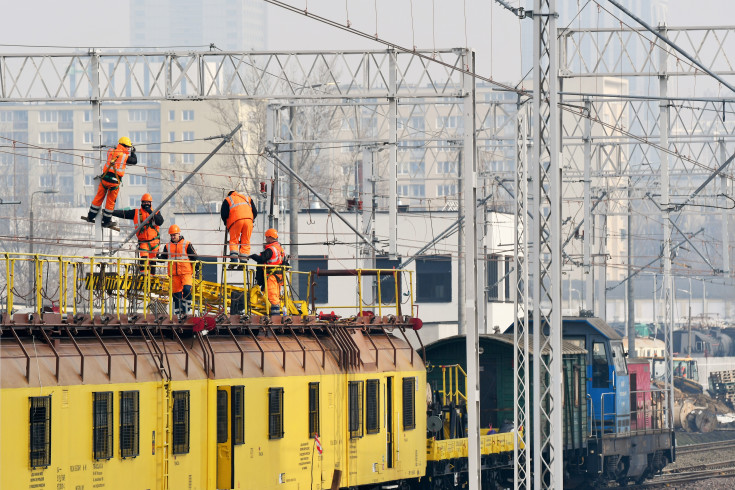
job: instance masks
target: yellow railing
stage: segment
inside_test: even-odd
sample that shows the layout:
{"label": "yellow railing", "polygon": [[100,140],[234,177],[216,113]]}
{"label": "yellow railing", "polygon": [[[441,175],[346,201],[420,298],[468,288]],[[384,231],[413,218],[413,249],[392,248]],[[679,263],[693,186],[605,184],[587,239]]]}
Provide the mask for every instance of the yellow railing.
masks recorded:
{"label": "yellow railing", "polygon": [[464,378],[465,391],[466,393],[467,386],[466,373],[459,364],[455,364],[451,365],[443,365],[439,367],[442,369],[442,389],[440,392],[443,398],[443,404],[447,405],[453,402],[457,405],[462,401],[467,402],[466,396],[460,389],[460,375]]}
{"label": "yellow railing", "polygon": [[[307,298],[307,303],[316,309],[323,308],[331,310],[350,310],[348,314],[357,314],[362,315],[365,311],[369,311],[378,316],[389,315],[411,315],[414,310],[412,271],[401,269],[354,269],[350,270],[331,270],[306,272],[292,271],[292,273],[307,278],[308,287]],[[331,303],[324,305],[324,298],[316,298],[318,302],[314,302],[312,285],[330,277],[340,277],[342,281],[351,278],[357,282],[352,287],[356,294],[354,303],[338,304]],[[388,277],[392,277],[393,283],[391,290],[393,301],[383,301],[384,286],[382,280]],[[406,284],[408,291],[404,307],[402,284]],[[368,293],[365,288],[375,289]],[[374,278],[375,284],[370,280]]]}
{"label": "yellow railing", "polygon": [[[143,266],[148,259],[136,258],[67,256],[0,252],[0,310],[10,313],[22,308],[40,313],[49,306],[60,313],[103,315],[113,316],[153,314],[174,317],[172,282],[169,275],[169,264],[184,261],[156,260],[156,272],[162,273],[153,275],[146,273]],[[233,299],[243,304],[241,310],[250,315],[269,315],[271,307],[268,298],[268,280],[264,281],[263,290],[255,284],[256,271],[264,266],[244,265],[243,270],[229,270],[227,262],[201,262],[217,266],[217,281],[203,281],[201,268],[195,273],[192,287],[191,310],[195,315],[230,313]],[[356,304],[322,306],[331,309],[351,308],[353,314],[361,314],[367,309],[378,315],[401,314],[401,291],[399,281],[408,284],[409,292],[405,314],[413,312],[413,295],[410,271],[378,270],[358,270],[351,274],[356,280]],[[280,292],[281,304],[285,313],[293,315],[307,315],[313,288],[308,288],[306,300],[300,300],[294,296],[294,286],[302,274],[314,279],[316,274],[293,271],[283,266],[284,286]],[[394,276],[394,304],[387,304],[382,301],[381,277]],[[363,292],[363,280],[367,275],[377,278],[377,294],[374,301],[366,302]],[[407,274],[408,281],[402,279],[401,274]]]}

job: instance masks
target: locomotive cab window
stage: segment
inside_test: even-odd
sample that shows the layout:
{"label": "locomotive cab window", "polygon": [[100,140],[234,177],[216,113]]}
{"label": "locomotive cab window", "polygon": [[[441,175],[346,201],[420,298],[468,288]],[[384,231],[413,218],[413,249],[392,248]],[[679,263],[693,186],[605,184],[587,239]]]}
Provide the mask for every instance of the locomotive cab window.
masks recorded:
{"label": "locomotive cab window", "polygon": [[38,397],[29,397],[30,406],[29,417],[30,451],[30,464],[31,468],[47,467],[50,465],[51,453],[51,396],[40,396]]}
{"label": "locomotive cab window", "polygon": [[108,459],[112,458],[113,454],[113,392],[95,392],[93,400],[93,451],[95,460]]}
{"label": "locomotive cab window", "polygon": [[609,377],[608,362],[605,343],[601,342],[593,342],[592,363],[592,376],[593,388],[607,388],[609,385]]}
{"label": "locomotive cab window", "polygon": [[623,347],[622,342],[618,341],[619,342],[611,342],[611,347],[615,371],[617,375],[626,375],[628,374],[625,360],[625,356]]}
{"label": "locomotive cab window", "polygon": [[189,453],[190,402],[190,392],[186,390],[172,392],[173,398],[173,454],[185,454]]}

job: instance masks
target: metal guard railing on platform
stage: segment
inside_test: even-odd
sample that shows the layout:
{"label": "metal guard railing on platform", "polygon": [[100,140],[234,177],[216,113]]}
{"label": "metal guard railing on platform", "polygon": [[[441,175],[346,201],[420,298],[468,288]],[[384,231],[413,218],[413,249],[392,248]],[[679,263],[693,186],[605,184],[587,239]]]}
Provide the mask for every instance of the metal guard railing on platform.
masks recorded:
{"label": "metal guard railing on platform", "polygon": [[[166,273],[154,275],[146,273],[144,267],[146,259],[47,255],[35,254],[3,253],[0,262],[0,311],[11,315],[21,307],[39,314],[49,310],[66,314],[106,315],[111,316],[153,314],[171,319],[175,316],[172,285],[168,265],[184,261],[156,260],[156,269]],[[311,304],[311,314],[317,314],[314,294],[317,278],[324,276],[343,276],[354,277],[356,281],[356,305],[329,305],[330,309],[350,310],[350,314],[361,315],[368,311],[379,316],[386,315],[401,316],[401,275],[408,273],[410,312],[414,311],[410,271],[369,269],[364,270],[299,272],[286,267],[268,268],[268,272],[283,272],[283,286],[279,292],[284,315],[307,315]],[[200,267],[194,274],[191,296],[191,312],[196,316],[211,314],[238,314],[261,316],[269,315],[271,307],[268,297],[268,280],[264,281],[263,290],[255,283],[256,270],[266,266],[244,265],[242,270],[229,270],[227,262],[206,262],[217,266],[220,282],[204,281]],[[380,280],[391,276],[394,282],[392,303],[386,303]],[[363,294],[363,277],[377,277],[377,294]],[[299,277],[307,277],[307,298],[297,299],[294,285],[298,283]],[[374,301],[365,301],[369,297],[374,297]]]}

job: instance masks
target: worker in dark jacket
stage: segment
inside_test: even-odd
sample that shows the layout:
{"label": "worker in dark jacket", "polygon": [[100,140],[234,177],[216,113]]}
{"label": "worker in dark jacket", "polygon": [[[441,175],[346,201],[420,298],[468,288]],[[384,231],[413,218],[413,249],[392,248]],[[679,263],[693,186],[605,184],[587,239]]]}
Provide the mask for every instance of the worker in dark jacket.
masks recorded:
{"label": "worker in dark jacket", "polygon": [[180,262],[170,262],[168,266],[168,272],[172,285],[174,308],[174,314],[184,315],[188,314],[189,307],[191,303],[191,291],[193,284],[193,274],[198,271],[200,264],[197,253],[192,244],[181,236],[179,226],[174,224],[169,227],[170,242],[163,247],[163,251],[159,255],[159,259],[164,260],[176,260]]}
{"label": "worker in dark jacket", "polygon": [[[142,262],[141,268],[144,273],[147,273],[150,267],[151,273],[155,275],[155,261],[149,259],[155,259],[158,253],[158,249],[160,244],[160,226],[165,222],[159,210],[137,233],[139,258],[148,259]],[[114,210],[112,214],[115,217],[133,220],[136,230],[148,217],[152,212],[152,197],[150,193],[145,193],[141,198],[141,208],[137,209]]]}
{"label": "worker in dark jacket", "polygon": [[223,202],[221,208],[221,218],[226,227],[229,234],[229,249],[230,261],[234,263],[240,262],[245,263],[251,251],[250,242],[254,224],[254,220],[258,213],[254,202],[251,197],[242,194],[233,190],[228,193],[228,197]]}
{"label": "worker in dark jacket", "polygon": [[283,284],[283,276],[284,272],[283,267],[288,265],[288,261],[285,252],[278,241],[278,235],[276,230],[271,228],[265,231],[265,239],[264,250],[259,254],[250,255],[250,258],[260,265],[265,265],[268,267],[258,267],[256,274],[256,282],[262,290],[265,285],[265,275],[267,275],[267,292],[268,300],[271,304],[270,313],[276,315],[281,313],[280,291]]}

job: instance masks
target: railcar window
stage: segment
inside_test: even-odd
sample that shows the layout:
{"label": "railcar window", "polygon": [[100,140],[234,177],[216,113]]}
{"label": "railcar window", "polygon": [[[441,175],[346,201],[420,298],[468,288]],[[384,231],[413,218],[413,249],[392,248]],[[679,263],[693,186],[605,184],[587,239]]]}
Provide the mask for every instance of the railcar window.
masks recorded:
{"label": "railcar window", "polygon": [[244,415],[245,410],[244,399],[244,386],[240,385],[231,387],[232,407],[232,422],[233,444],[238,445],[244,444]]}
{"label": "railcar window", "polygon": [[189,453],[189,449],[190,439],[189,435],[190,419],[190,390],[172,391],[173,403],[173,454],[185,454]]}
{"label": "railcar window", "polygon": [[278,439],[283,438],[284,434],[283,425],[283,388],[269,388],[268,392],[269,402],[269,422],[268,426],[269,432],[269,439]]}
{"label": "railcar window", "polygon": [[605,343],[601,342],[593,342],[593,388],[607,388],[609,385],[609,374]]}
{"label": "railcar window", "polygon": [[120,391],[120,457],[125,458],[133,458],[139,455],[139,391]]}
{"label": "railcar window", "polygon": [[50,466],[51,452],[51,396],[41,396],[39,397],[29,397],[30,404],[29,421],[30,445],[30,466],[33,468],[46,467]]}
{"label": "railcar window", "polygon": [[380,382],[377,380],[367,380],[366,391],[366,430],[368,434],[379,433],[380,429],[379,422],[379,390]]}
{"label": "railcar window", "polygon": [[313,382],[308,385],[309,394],[308,392],[309,404],[308,410],[309,432],[309,437],[312,438],[319,433],[320,428],[319,425],[319,382]]}
{"label": "railcar window", "polygon": [[228,407],[228,395],[226,390],[217,390],[217,396],[216,400],[217,406],[217,417],[216,415],[217,423],[217,443],[220,444],[228,442]]}
{"label": "railcar window", "polygon": [[112,458],[113,452],[113,392],[94,392],[93,397],[93,445],[94,459],[96,460]]}
{"label": "railcar window", "polygon": [[616,374],[621,375],[627,375],[627,368],[625,360],[623,347],[621,342],[612,342],[611,345],[614,365]]}
{"label": "railcar window", "polygon": [[363,404],[363,381],[351,381],[348,386],[349,408],[349,424],[350,438],[358,438],[363,436],[362,410]]}
{"label": "railcar window", "polygon": [[416,379],[412,377],[410,378],[403,378],[403,429],[408,430],[415,429],[415,389]]}

